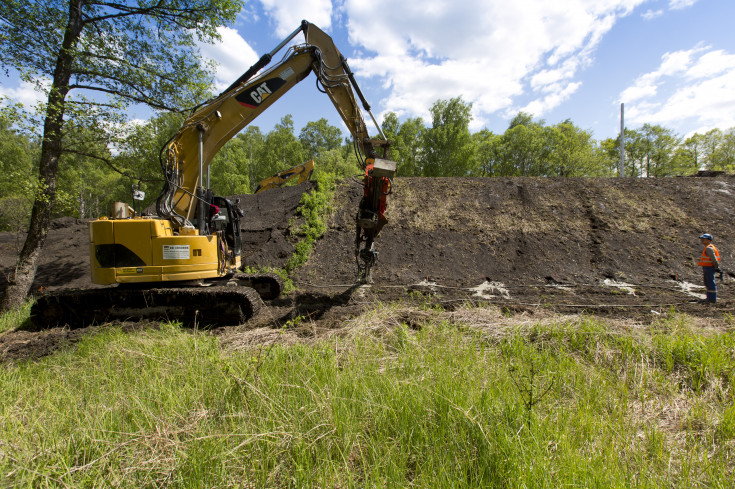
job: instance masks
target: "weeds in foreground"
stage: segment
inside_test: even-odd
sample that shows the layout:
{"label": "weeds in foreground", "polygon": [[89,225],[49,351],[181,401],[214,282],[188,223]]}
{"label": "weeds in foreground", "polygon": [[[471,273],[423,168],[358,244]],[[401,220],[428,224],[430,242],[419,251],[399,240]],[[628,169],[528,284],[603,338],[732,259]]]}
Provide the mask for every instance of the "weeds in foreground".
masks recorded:
{"label": "weeds in foreground", "polygon": [[[421,310],[411,323],[411,313],[386,306],[350,335],[335,336],[312,344],[262,346],[235,353],[222,352],[216,337],[182,331],[174,323],[132,335],[112,327],[42,361],[2,366],[0,376],[0,470],[8,486],[239,487],[728,487],[735,474],[733,370],[733,332],[700,331],[680,317],[645,328],[616,328],[590,317],[508,328],[500,336],[491,330],[505,319],[500,312],[469,308],[452,314]],[[693,354],[671,353],[671,358],[686,358],[669,364],[669,352],[692,350],[694,344],[703,351]],[[533,391],[518,388],[533,370]],[[515,383],[508,366],[515,367]]]}
{"label": "weeds in foreground", "polygon": [[32,298],[19,308],[0,314],[0,334],[18,327],[29,320],[31,308],[35,302]]}

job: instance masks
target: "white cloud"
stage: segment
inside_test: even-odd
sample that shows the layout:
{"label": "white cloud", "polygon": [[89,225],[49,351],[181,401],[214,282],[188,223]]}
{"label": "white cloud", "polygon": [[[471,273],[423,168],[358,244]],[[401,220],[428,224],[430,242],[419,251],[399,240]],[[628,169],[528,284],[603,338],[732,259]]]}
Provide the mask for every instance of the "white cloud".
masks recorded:
{"label": "white cloud", "polygon": [[542,114],[559,105],[571,97],[582,84],[578,82],[568,84],[567,87],[557,86],[555,90],[550,90],[550,93],[544,97],[533,101],[521,109],[521,111],[533,114]]}
{"label": "white cloud", "polygon": [[721,50],[707,52],[700,57],[686,73],[687,77],[694,79],[710,78],[716,75],[731,72],[735,69],[735,55],[727,53]]}
{"label": "white cloud", "polygon": [[219,27],[218,32],[222,38],[221,42],[214,44],[200,44],[199,48],[205,61],[214,61],[217,65],[215,73],[215,90],[220,91],[225,89],[259,59],[258,55],[252,48],[239,34],[236,30],[226,27]]}
{"label": "white cloud", "polygon": [[671,53],[667,52],[662,57],[662,61],[658,69],[640,76],[633,84],[622,92],[620,99],[624,102],[634,102],[649,97],[655,96],[658,92],[658,87],[661,80],[667,77],[680,76],[692,76],[699,72],[706,71],[712,68],[708,61],[712,59],[708,57],[704,62],[698,61],[696,65],[698,68],[693,67],[694,61],[694,57],[699,55],[708,48],[698,46],[690,50],[684,50]]}
{"label": "white cloud", "polygon": [[674,10],[683,9],[691,6],[695,4],[698,0],[670,0],[669,5],[670,9]]}
{"label": "white cloud", "polygon": [[[13,103],[21,103],[26,110],[31,109],[41,102],[45,102],[47,98],[47,94],[41,89],[37,88],[35,84],[23,81],[21,81],[16,88],[0,86],[0,97],[6,97]],[[50,86],[50,81],[46,80],[42,84],[47,90]]]}
{"label": "white cloud", "polygon": [[651,20],[660,17],[664,14],[664,10],[648,10],[642,14],[642,17],[647,20]]}
{"label": "white cloud", "polygon": [[328,30],[331,26],[331,17],[333,8],[331,0],[260,0],[266,13],[276,22],[276,33],[278,36],[285,37],[299,27],[301,21],[305,19],[318,26],[323,30]]}
{"label": "white cloud", "polygon": [[427,110],[436,100],[460,96],[473,104],[474,126],[484,124],[493,112],[512,109],[517,98],[530,95],[533,99],[525,105],[538,117],[558,106],[579,88],[579,72],[589,65],[598,43],[617,21],[646,0],[568,0],[564,2],[550,2],[546,0],[428,0],[421,2],[395,2],[391,0],[345,0],[344,7],[351,41],[368,52],[351,61],[360,77],[379,78],[389,93],[383,105],[400,115],[428,117]]}
{"label": "white cloud", "polygon": [[661,124],[676,129],[680,127],[727,128],[735,126],[735,55],[719,50],[713,50],[708,47],[697,46],[693,49],[664,54],[659,69],[643,75],[636,80],[633,85],[622,92],[621,100],[626,103],[626,120],[632,124],[641,123]]}

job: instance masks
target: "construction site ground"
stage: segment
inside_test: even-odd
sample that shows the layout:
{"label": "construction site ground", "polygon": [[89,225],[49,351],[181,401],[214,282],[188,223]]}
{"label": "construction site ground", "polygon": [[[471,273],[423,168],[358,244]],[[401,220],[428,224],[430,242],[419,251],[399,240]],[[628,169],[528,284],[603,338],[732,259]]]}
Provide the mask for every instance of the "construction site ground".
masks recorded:
{"label": "construction site ground", "polygon": [[[316,242],[310,260],[293,275],[295,290],[266,304],[260,314],[246,324],[216,329],[226,343],[253,343],[270,341],[286,328],[302,338],[314,338],[339,328],[377,305],[397,302],[452,311],[470,303],[494,307],[505,315],[522,315],[527,319],[586,314],[645,324],[676,311],[716,324],[730,324],[735,300],[735,263],[735,176],[709,176],[643,179],[541,178],[395,178],[388,206],[389,222],[375,242],[379,254],[371,286],[356,286],[354,218],[362,192],[360,179],[343,181],[338,187],[326,234]],[[311,183],[239,197],[243,211],[244,263],[256,267],[283,267],[293,252],[298,238],[292,233],[302,220],[296,212],[303,192],[311,190]],[[53,221],[33,287],[34,295],[61,288],[90,287],[87,220],[64,218]],[[94,331],[98,326],[74,330],[58,327],[38,332],[19,330],[0,335],[0,362],[41,357]],[[695,302],[704,297],[701,270],[696,261],[702,250],[697,236],[711,232],[722,256],[725,282],[718,282],[719,301],[716,305]],[[0,233],[0,267],[3,281],[14,264],[24,236],[12,233]],[[124,328],[150,327],[144,324],[125,323]],[[410,313],[399,319],[411,325]]]}

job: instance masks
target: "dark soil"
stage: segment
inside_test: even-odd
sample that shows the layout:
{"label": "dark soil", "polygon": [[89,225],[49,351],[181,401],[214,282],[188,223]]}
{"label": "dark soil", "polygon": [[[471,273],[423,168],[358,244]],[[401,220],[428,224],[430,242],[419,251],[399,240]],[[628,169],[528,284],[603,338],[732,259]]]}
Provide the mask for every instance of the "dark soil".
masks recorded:
{"label": "dark soil", "polygon": [[[716,174],[710,176],[649,179],[458,178],[396,178],[387,214],[390,221],[376,241],[379,256],[371,288],[355,288],[354,217],[361,194],[360,182],[348,180],[337,189],[335,210],[325,236],[316,243],[311,259],[293,276],[297,291],[267,304],[264,312],[247,325],[280,327],[288,321],[310,321],[318,330],[339,324],[379,301],[424,301],[450,308],[468,301],[498,305],[510,312],[575,312],[644,320],[675,310],[701,317],[721,318],[733,313],[735,274],[719,286],[719,303],[713,306],[694,303],[702,281],[697,259],[701,252],[698,235],[711,232],[722,256],[723,269],[735,271],[735,231],[732,217],[735,210],[735,177]],[[302,194],[311,184],[240,196],[243,211],[244,260],[245,265],[283,267],[293,252],[295,241],[288,228],[299,220],[295,213]],[[65,218],[53,222],[32,291],[90,287],[87,221]],[[0,338],[0,359],[34,358],[44,354],[67,333],[8,332]],[[14,264],[22,237],[0,232],[0,270],[7,272]]]}

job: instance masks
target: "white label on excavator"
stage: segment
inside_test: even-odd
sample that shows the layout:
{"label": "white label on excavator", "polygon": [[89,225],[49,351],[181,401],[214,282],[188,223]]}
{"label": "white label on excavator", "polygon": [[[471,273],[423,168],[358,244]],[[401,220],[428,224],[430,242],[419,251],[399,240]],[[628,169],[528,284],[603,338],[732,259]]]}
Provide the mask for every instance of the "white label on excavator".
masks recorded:
{"label": "white label on excavator", "polygon": [[280,78],[284,80],[286,80],[294,74],[294,70],[290,67],[285,68],[280,74]]}
{"label": "white label on excavator", "polygon": [[190,245],[163,245],[163,260],[175,260],[190,259]]}

